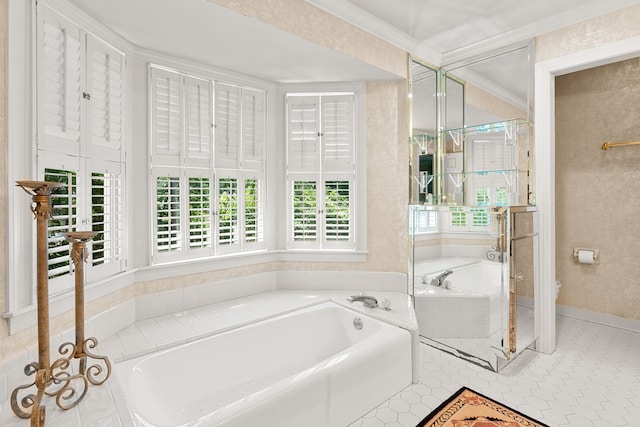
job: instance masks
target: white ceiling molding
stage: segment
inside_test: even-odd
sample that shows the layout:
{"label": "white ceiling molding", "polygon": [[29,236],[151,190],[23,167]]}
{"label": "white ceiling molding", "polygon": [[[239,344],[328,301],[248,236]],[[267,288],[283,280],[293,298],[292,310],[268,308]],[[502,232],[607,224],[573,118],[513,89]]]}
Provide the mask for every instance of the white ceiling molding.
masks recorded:
{"label": "white ceiling molding", "polygon": [[[425,60],[437,66],[449,64],[482,54],[565,27],[614,11],[637,4],[638,0],[615,0],[582,2],[579,6],[561,12],[551,11],[549,17],[535,22],[525,23],[512,29],[505,29],[504,32],[458,48],[446,51],[424,40],[420,40],[387,22],[384,18],[377,17],[348,0],[303,0],[307,3],[376,36]],[[412,10],[407,10],[406,14],[412,14]],[[452,15],[451,20],[458,19]]]}
{"label": "white ceiling molding", "polygon": [[440,65],[443,56],[435,49],[430,46],[423,43],[411,36],[356,6],[349,1],[341,0],[303,0],[307,3],[350,24],[416,56],[435,65]]}
{"label": "white ceiling molding", "polygon": [[630,2],[623,0],[609,0],[605,2],[590,3],[578,9],[574,9],[566,12],[555,14],[546,19],[522,26],[515,29],[464,47],[448,52],[442,53],[442,64],[449,64],[463,60],[475,56],[485,54],[490,51],[531,39],[537,36],[551,32],[628,6]]}

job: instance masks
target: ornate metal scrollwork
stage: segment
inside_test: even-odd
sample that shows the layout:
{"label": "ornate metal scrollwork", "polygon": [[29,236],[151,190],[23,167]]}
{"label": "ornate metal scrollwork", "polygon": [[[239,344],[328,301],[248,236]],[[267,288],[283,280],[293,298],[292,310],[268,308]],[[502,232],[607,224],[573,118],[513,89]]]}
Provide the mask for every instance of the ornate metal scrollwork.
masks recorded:
{"label": "ornate metal scrollwork", "polygon": [[[33,382],[19,386],[12,391],[10,400],[12,410],[18,417],[31,420],[31,427],[44,426],[46,409],[41,403],[43,396],[55,397],[56,405],[64,411],[76,406],[85,396],[88,390],[89,384],[98,385],[102,384],[109,378],[111,371],[110,363],[107,357],[94,354],[91,350],[98,346],[95,338],[84,339],[84,288],[83,265],[87,258],[86,243],[93,239],[95,232],[65,232],[65,236],[73,245],[70,256],[76,267],[76,299],[75,303],[76,315],[76,343],[64,342],[58,349],[62,356],[50,364],[49,344],[48,271],[46,251],[47,243],[47,220],[51,217],[53,208],[50,202],[51,189],[65,185],[61,183],[40,181],[16,181],[17,185],[33,197],[30,208],[37,222],[37,272],[38,344],[39,360],[25,366],[24,371],[27,376],[34,376]],[[87,367],[87,358],[99,361]],[[72,361],[78,360],[78,368],[74,371]],[[28,390],[34,387],[38,390],[34,393]]]}

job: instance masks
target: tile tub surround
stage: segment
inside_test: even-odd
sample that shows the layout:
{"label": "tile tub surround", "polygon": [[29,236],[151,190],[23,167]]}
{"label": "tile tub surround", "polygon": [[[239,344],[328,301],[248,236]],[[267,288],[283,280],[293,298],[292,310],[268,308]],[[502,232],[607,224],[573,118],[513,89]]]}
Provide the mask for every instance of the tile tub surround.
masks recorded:
{"label": "tile tub surround", "polygon": [[[450,338],[483,339],[489,337],[500,328],[500,313],[502,264],[480,258],[466,257],[438,257],[433,259],[416,263],[414,280],[415,308],[421,335],[432,338]],[[432,279],[447,269],[454,272],[445,279],[450,284],[450,289],[430,285]]]}
{"label": "tile tub surround", "polygon": [[[417,360],[415,356],[418,350],[417,326],[410,299],[406,294],[394,292],[370,292],[379,299],[386,298],[391,301],[391,311],[364,308],[361,303],[347,303],[346,298],[359,292],[339,291],[291,291],[284,290],[267,292],[176,312],[157,317],[135,320],[136,302],[131,301],[110,311],[111,318],[104,323],[112,322],[112,335],[107,339],[99,339],[98,348],[101,354],[108,356],[113,363],[198,339],[215,331],[222,331],[271,316],[276,312],[285,312],[330,300],[373,317],[383,318],[386,322],[409,329],[414,339],[414,382],[418,379]],[[104,385],[91,387],[82,403],[77,407],[67,411],[59,410],[52,399],[43,399],[47,409],[47,426],[132,426],[122,391],[113,376]],[[23,373],[24,366],[33,360],[29,357],[37,353],[35,348],[3,362],[0,369],[0,426],[23,426],[26,421],[15,416],[10,408],[9,395],[16,386],[29,382]],[[64,333],[67,341],[73,338],[73,330]],[[130,321],[129,325],[117,330],[116,324],[124,324]],[[165,297],[175,298],[171,291]],[[96,334],[100,338],[106,335]]]}

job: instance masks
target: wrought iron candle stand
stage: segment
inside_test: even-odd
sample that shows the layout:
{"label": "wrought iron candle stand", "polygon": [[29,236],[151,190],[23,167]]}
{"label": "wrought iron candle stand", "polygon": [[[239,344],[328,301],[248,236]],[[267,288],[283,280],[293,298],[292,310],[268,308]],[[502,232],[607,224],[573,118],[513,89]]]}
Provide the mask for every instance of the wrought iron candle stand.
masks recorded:
{"label": "wrought iron candle stand", "polygon": [[[16,387],[11,394],[11,408],[17,416],[24,419],[30,419],[30,426],[44,426],[46,409],[42,402],[44,395],[56,397],[56,404],[63,410],[69,409],[77,405],[86,395],[89,383],[96,385],[104,383],[109,377],[111,370],[108,358],[92,354],[89,350],[98,344],[95,338],[84,339],[84,280],[83,276],[84,248],[87,242],[93,238],[94,234],[71,233],[66,238],[73,242],[72,257],[76,265],[76,344],[67,343],[60,345],[60,353],[68,356],[59,358],[50,364],[48,280],[47,222],[53,210],[50,200],[51,190],[65,184],[52,182],[23,180],[15,183],[32,197],[31,210],[37,222],[37,249],[36,253],[37,273],[37,314],[38,336],[38,362],[32,362],[25,366],[24,371],[27,376],[34,376],[33,382]],[[93,365],[87,369],[86,364],[87,356],[100,360],[107,366],[105,370],[99,365]],[[78,372],[74,374],[70,369],[73,358],[80,359]],[[19,394],[35,387],[36,391],[27,394],[20,398]],[[74,386],[78,379],[81,387],[78,392]]]}
{"label": "wrought iron candle stand", "polygon": [[[60,353],[66,356],[69,362],[73,359],[79,360],[79,366],[78,373],[75,377],[84,379],[85,385],[87,381],[94,385],[101,385],[108,379],[111,373],[111,367],[109,359],[105,356],[100,356],[91,352],[98,344],[97,339],[93,337],[85,338],[84,321],[84,263],[87,259],[86,244],[94,238],[96,233],[88,231],[62,233],[72,245],[71,258],[75,265],[75,343],[67,342],[62,344],[59,349]],[[104,364],[104,370],[101,364],[94,364],[87,367],[88,358],[94,359]]]}

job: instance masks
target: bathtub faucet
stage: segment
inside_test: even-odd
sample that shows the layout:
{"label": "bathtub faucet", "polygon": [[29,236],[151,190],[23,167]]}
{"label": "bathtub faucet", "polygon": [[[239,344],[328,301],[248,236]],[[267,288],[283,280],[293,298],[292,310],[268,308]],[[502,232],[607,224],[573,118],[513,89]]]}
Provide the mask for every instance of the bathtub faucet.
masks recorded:
{"label": "bathtub faucet", "polygon": [[363,302],[363,305],[368,308],[374,308],[378,307],[378,302],[376,298],[372,296],[360,295],[356,296],[349,296],[347,299],[348,302],[352,303],[360,301]]}
{"label": "bathtub faucet", "polygon": [[446,278],[447,277],[453,273],[453,271],[451,270],[446,270],[431,280],[430,285],[440,287],[443,285]]}

